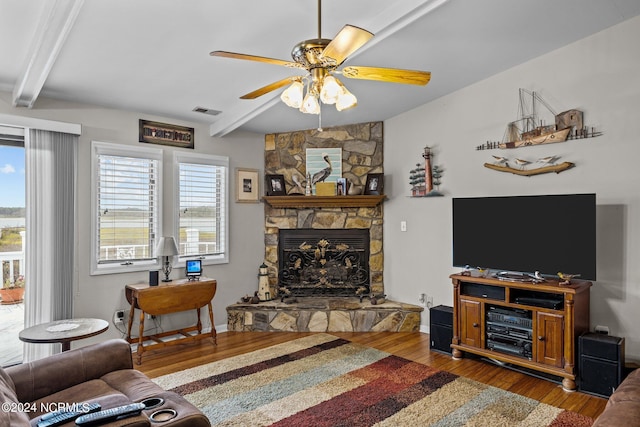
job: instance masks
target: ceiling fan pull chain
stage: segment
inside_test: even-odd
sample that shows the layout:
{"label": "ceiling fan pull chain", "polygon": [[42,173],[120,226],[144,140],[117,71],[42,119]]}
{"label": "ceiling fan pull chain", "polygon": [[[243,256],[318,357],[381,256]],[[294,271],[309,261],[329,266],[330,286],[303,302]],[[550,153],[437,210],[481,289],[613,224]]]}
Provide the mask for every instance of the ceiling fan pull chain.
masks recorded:
{"label": "ceiling fan pull chain", "polygon": [[321,132],[323,131],[322,126],[322,103],[320,103],[320,107],[318,116],[319,118],[319,124],[317,129],[320,133]]}

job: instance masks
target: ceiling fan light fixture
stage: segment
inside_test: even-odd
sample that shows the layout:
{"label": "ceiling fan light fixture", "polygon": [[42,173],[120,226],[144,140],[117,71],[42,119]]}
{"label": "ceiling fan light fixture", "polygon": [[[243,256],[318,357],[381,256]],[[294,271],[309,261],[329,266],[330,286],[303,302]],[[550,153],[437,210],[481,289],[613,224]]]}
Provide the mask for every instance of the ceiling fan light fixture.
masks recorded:
{"label": "ceiling fan light fixture", "polygon": [[320,114],[320,105],[316,96],[310,91],[308,91],[304,99],[301,108],[300,106],[300,111],[307,114]]}
{"label": "ceiling fan light fixture", "polygon": [[328,75],[330,76],[325,77],[323,81],[322,88],[320,92],[320,97],[321,101],[325,104],[335,104],[339,97],[343,92],[344,87],[334,76]]}
{"label": "ceiling fan light fixture", "polygon": [[343,86],[343,92],[338,98],[336,102],[336,109],[339,111],[343,111],[357,106],[357,98]]}
{"label": "ceiling fan light fixture", "polygon": [[281,95],[281,100],[288,106],[294,108],[301,108],[303,101],[303,84],[299,80],[295,80]]}

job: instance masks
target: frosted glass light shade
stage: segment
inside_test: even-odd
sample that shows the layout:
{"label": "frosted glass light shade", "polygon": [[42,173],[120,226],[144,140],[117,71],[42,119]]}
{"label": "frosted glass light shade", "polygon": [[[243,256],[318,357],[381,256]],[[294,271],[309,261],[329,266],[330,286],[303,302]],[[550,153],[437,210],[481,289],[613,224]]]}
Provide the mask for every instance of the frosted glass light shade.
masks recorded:
{"label": "frosted glass light shade", "polygon": [[320,92],[320,100],[325,104],[335,104],[339,97],[343,92],[343,87],[335,77],[331,76],[324,77],[322,88]]}
{"label": "frosted glass light shade", "polygon": [[281,95],[281,100],[288,106],[294,108],[299,108],[302,106],[303,96],[303,84],[299,81],[294,81]]}
{"label": "frosted glass light shade", "polygon": [[357,104],[357,98],[350,92],[344,87],[344,91],[338,98],[336,105],[336,110],[341,111],[351,108],[355,107]]}
{"label": "frosted glass light shade", "polygon": [[318,100],[315,95],[308,92],[303,101],[300,111],[307,114],[320,114],[320,106]]}

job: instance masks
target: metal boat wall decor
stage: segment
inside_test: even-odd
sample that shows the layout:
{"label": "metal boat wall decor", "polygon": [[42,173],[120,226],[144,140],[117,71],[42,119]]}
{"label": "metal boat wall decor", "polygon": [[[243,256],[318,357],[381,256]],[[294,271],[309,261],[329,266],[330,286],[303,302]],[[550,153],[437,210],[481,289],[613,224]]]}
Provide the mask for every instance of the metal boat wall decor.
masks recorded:
{"label": "metal boat wall decor", "polygon": [[[557,114],[538,93],[524,89],[519,89],[519,106],[517,119],[508,123],[502,142],[490,141],[476,147],[477,150],[496,149],[506,149],[561,142],[574,139],[581,139],[601,136],[602,132],[597,131],[593,128],[584,127],[582,111],[575,109],[568,110]],[[555,118],[555,124],[545,125],[539,116],[539,105],[544,106]]]}
{"label": "metal boat wall decor", "polygon": [[[596,137],[602,135],[602,132],[596,131],[594,127],[589,128],[584,125],[582,111],[575,109],[568,110],[557,114],[550,106],[538,93],[524,89],[519,89],[519,105],[517,119],[508,124],[502,142],[490,141],[476,147],[476,150],[501,149],[508,149],[563,142],[570,140]],[[483,164],[487,168],[502,172],[506,172],[522,176],[531,176],[553,172],[558,173],[573,168],[576,164],[569,162],[557,163],[559,156],[546,156],[533,161],[517,157],[512,160],[504,156],[493,155],[494,162]],[[541,105],[546,108],[554,117],[555,123],[547,126],[539,115]],[[536,168],[531,168],[531,165],[542,164]],[[508,162],[512,162],[513,167]]]}

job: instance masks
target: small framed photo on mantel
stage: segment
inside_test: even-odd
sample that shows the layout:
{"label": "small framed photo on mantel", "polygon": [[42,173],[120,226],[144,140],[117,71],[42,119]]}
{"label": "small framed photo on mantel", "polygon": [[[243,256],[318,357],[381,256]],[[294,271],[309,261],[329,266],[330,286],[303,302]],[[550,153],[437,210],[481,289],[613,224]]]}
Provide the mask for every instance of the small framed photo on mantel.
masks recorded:
{"label": "small framed photo on mantel", "polygon": [[364,195],[383,195],[384,183],[384,175],[381,173],[372,173],[367,175],[366,184],[364,190]]}
{"label": "small framed photo on mantel", "polygon": [[287,194],[286,191],[284,175],[278,174],[266,174],[266,196],[283,196]]}
{"label": "small framed photo on mantel", "polygon": [[259,171],[256,169],[236,168],[236,202],[241,203],[258,203],[259,201],[260,190],[259,179]]}

